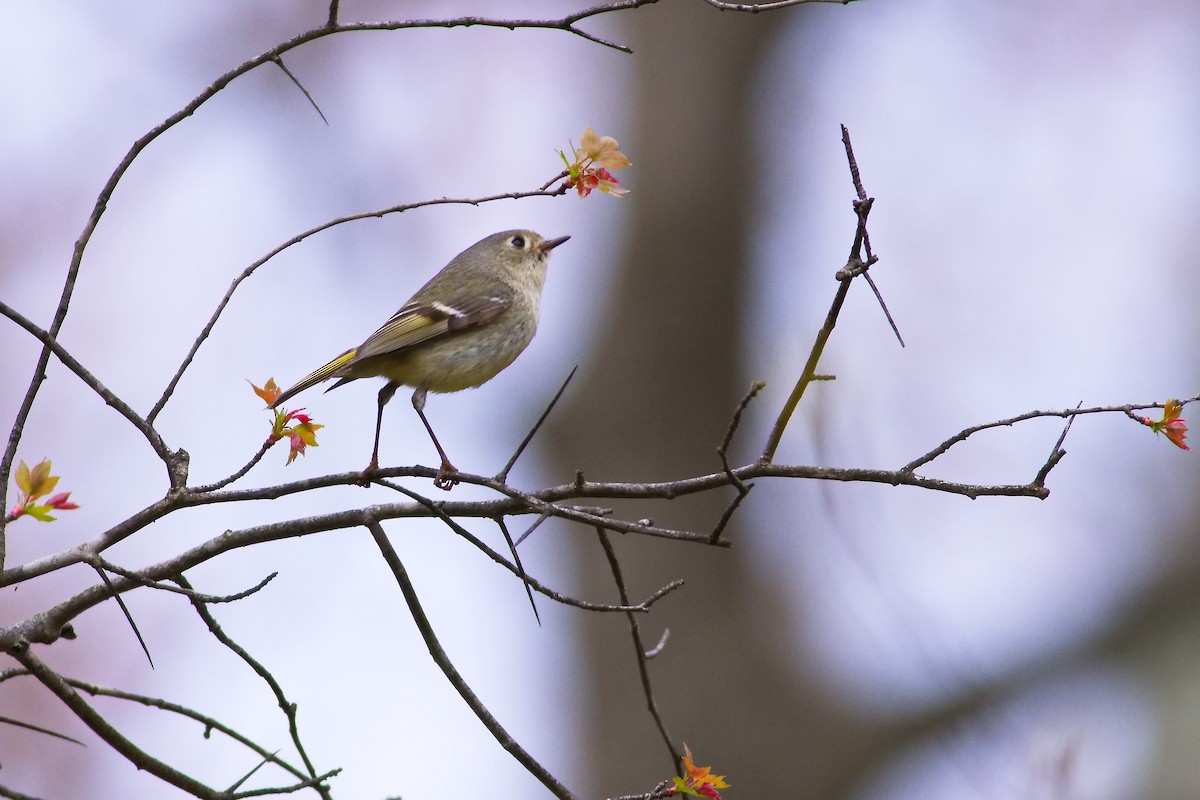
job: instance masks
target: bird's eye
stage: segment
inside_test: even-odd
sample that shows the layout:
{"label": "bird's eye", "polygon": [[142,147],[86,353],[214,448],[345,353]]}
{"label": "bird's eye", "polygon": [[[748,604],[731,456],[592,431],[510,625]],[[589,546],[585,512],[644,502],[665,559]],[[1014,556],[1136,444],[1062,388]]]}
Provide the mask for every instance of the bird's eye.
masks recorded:
{"label": "bird's eye", "polygon": [[510,244],[515,248],[520,249],[524,249],[526,244],[525,238],[519,235],[515,235],[510,240]]}

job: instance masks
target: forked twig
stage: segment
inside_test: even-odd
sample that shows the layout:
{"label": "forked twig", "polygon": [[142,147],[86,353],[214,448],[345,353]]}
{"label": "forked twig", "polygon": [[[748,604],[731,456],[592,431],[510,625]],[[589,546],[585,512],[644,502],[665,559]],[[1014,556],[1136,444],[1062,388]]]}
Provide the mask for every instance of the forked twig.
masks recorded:
{"label": "forked twig", "polygon": [[[682,586],[683,580],[677,580],[662,587],[638,605],[615,605],[595,603],[582,600],[554,591],[506,560],[498,553],[456,521],[445,509],[445,503],[436,503],[400,485],[385,479],[377,483],[406,495],[430,511],[453,531],[478,549],[494,562],[523,580],[526,586],[557,602],[584,610],[606,612],[631,612],[646,613],[653,604],[666,595]],[[492,520],[498,515],[491,515]]]}
{"label": "forked twig", "polygon": [[222,793],[217,792],[198,780],[153,757],[135,745],[93,708],[75,689],[70,683],[44,662],[34,653],[32,648],[27,647],[8,652],[15,659],[61,701],[87,726],[117,752],[137,767],[194,796],[208,800],[220,800]]}
{"label": "forked twig", "polygon": [[210,595],[149,579],[137,571],[125,569],[101,557],[97,556],[94,562],[105,570],[119,575],[148,588],[182,595],[206,604],[223,604],[238,601],[254,594],[267,586],[279,573],[274,571],[254,586],[242,591],[228,595]]}
{"label": "forked twig", "polygon": [[[643,643],[637,618],[630,613],[627,618],[635,650],[644,693],[648,709],[673,760],[672,769],[679,770],[682,756],[675,747],[659,711],[648,670],[647,653]],[[597,524],[595,529],[609,564],[622,604],[628,605],[628,596],[619,561],[605,529]]]}
{"label": "forked twig", "polygon": [[535,603],[528,576],[522,564],[514,542],[503,517],[499,517],[495,520],[502,533],[513,559],[513,563],[520,574],[523,583],[532,609],[539,626],[541,626],[540,616]]}
{"label": "forked twig", "polygon": [[[1044,486],[1045,480],[1049,473],[1062,459],[1067,453],[1062,447],[1066,437],[1077,415],[1070,415],[1067,420],[1060,435],[1043,465],[1039,470],[1034,479],[1033,484],[1039,486]],[[1082,400],[1076,406],[1077,412],[1082,406]]]}
{"label": "forked twig", "polygon": [[[822,326],[818,332],[802,372],[776,420],[759,460],[763,464],[771,463],[784,433],[807,387],[815,378],[817,367],[827,342],[835,327],[854,277],[866,266],[860,256],[865,236],[866,215],[871,205],[860,200],[855,202],[858,219],[854,241],[846,267],[842,271],[847,277],[839,273],[839,285]],[[861,194],[861,182],[847,135],[844,139],[856,192]]]}
{"label": "forked twig", "polygon": [[[292,743],[304,763],[309,779],[317,777],[316,769],[308,755],[300,737],[297,719],[297,705],[288,700],[281,686],[272,673],[246,650],[226,634],[224,630],[207,607],[205,602],[192,595],[190,599],[196,612],[215,639],[238,657],[265,682],[275,696],[278,705],[287,720]],[[194,588],[184,575],[180,574],[174,579],[183,589],[194,592]],[[327,788],[316,783],[315,787],[322,796],[329,800],[331,796]],[[305,777],[294,771],[298,777]]]}
{"label": "forked twig", "polygon": [[742,415],[750,402],[765,388],[766,384],[762,381],[755,381],[739,403],[732,417],[724,438],[721,444],[717,449],[724,471],[737,491],[737,494],[725,510],[709,535],[709,543],[714,545],[721,541],[721,535],[735,512],[755,484],[746,484],[734,473],[728,459],[728,451],[735,433],[740,424]]}

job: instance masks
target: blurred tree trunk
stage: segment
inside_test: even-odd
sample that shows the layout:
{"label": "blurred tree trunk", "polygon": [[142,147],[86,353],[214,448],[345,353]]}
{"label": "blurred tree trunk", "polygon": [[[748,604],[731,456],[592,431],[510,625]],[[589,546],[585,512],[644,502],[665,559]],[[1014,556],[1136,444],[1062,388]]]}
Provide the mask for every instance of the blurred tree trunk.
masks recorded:
{"label": "blurred tree trunk", "polygon": [[[628,200],[632,214],[623,264],[614,264],[605,329],[567,396],[569,405],[552,415],[558,477],[580,468],[590,480],[660,480],[720,469],[715,452],[745,387],[738,357],[750,269],[746,262],[755,206],[756,136],[752,114],[761,59],[769,52],[783,16],[720,13],[700,3],[653,7],[634,14],[631,35],[636,58],[634,130],[618,137],[636,164],[636,191]],[[763,797],[790,786],[789,796],[831,797],[831,787],[844,784],[859,731],[822,698],[822,687],[804,681],[802,666],[777,661],[791,649],[774,645],[755,632],[771,628],[771,636],[793,638],[804,634],[746,622],[772,619],[776,600],[738,553],[749,544],[735,529],[733,550],[663,544],[632,537],[614,539],[632,598],[640,598],[673,578],[686,577],[686,589],[641,619],[646,646],[652,648],[666,625],[674,634],[662,656],[650,663],[658,701],[675,743],[688,742],[700,760],[731,776],[739,797]],[[646,710],[626,621],[615,615],[584,614],[579,617],[578,646],[590,671],[577,677],[591,709],[585,728],[593,735],[582,756],[594,772],[584,794],[603,796],[645,790],[674,769]],[[571,535],[569,544],[581,597],[614,599],[613,583],[597,541]],[[659,507],[657,521],[670,527],[712,528],[731,492]]]}

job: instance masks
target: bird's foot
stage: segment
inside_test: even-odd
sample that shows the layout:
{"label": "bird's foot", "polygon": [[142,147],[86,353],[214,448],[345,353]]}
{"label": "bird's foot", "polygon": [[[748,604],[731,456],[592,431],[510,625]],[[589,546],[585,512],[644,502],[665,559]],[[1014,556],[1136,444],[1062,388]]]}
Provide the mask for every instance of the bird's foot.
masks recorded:
{"label": "bird's foot", "polygon": [[459,471],[447,460],[443,459],[442,463],[433,481],[436,488],[449,491],[460,482],[458,478],[452,476]]}

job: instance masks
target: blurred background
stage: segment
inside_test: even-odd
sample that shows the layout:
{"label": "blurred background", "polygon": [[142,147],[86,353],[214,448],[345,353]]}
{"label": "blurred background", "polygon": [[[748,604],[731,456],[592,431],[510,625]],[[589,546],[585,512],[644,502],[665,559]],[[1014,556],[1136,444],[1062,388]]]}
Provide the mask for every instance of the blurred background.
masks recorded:
{"label": "blurred background", "polygon": [[[631,194],[435,207],[335,227],[277,256],[242,286],[158,422],[170,446],[189,450],[193,485],[225,477],[252,456],[270,423],[245,381],[289,383],[367,335],[453,255],[488,233],[516,226],[573,238],[552,259],[539,337],[515,365],[480,390],[430,398],[426,412],[459,467],[495,473],[574,364],[580,372],[511,480],[523,489],[568,482],[579,468],[592,480],[664,480],[711,472],[732,410],[753,380],[767,381],[733,443],[735,463],[754,460],[821,324],[853,236],[852,191],[837,125],[848,125],[869,195],[877,281],[909,345],[900,350],[866,285],[856,284],[821,368],[838,379],[811,387],[777,454],[780,462],[896,469],[961,428],[1039,408],[1160,401],[1197,392],[1197,216],[1189,204],[1200,157],[1200,5],[1163,2],[860,2],[746,15],[668,1],[583,22],[586,31],[633,46],[632,57],[562,32],[469,28],[350,34],[314,41],[284,58],[329,118],[328,126],[278,68],[248,73],[145,150],[115,192],[86,255],[61,343],[134,408],[147,413],[233,277],[280,242],[328,219],[420,200],[533,189],[562,169],[556,155],[587,126],[616,137],[635,165],[618,176]],[[640,620],[649,644],[672,632],[651,671],[670,734],[732,783],[727,798],[1178,798],[1200,794],[1200,551],[1197,547],[1197,460],[1117,414],[1078,420],[1045,500],[946,496],[887,486],[761,480],[729,529],[730,550],[615,537],[634,598],[681,577],[688,584]],[[0,296],[48,326],[75,242],[103,184],[133,142],[234,66],[325,19],[321,3],[71,3],[12,6],[0,45]],[[284,685],[318,770],[341,767],[334,794],[346,798],[542,797],[546,793],[481,727],[434,666],[368,533],[352,529],[232,552],[188,574],[201,592],[234,593],[279,570],[269,589],[213,613]],[[539,628],[520,584],[437,523],[398,521],[386,525],[450,657],[509,732],[582,798],[645,792],[673,768],[645,707],[625,619],[542,603]],[[259,679],[210,637],[182,598],[142,590],[125,596],[156,660],[151,670],[114,603],[77,618],[78,637],[38,652],[64,674],[193,706],[292,758],[285,722]],[[50,526],[20,520],[8,531],[9,567],[88,541],[162,495],[165,475],[141,437],[53,361],[17,458],[49,459],[81,507]],[[0,724],[0,785],[42,798],[177,797],[180,793],[120,759],[31,679],[0,684],[0,713],[83,739],[86,749]],[[108,554],[128,569],[149,565],[230,529],[398,499],[379,487],[332,489],[269,503],[202,509],[165,519]],[[369,454],[376,386],[367,381],[302,401],[324,428],[319,447],[287,469],[277,448],[240,484],[253,487],[362,467]],[[170,715],[100,697],[93,702],[138,745],[214,786],[230,785],[257,763],[248,751]],[[923,472],[971,482],[1026,483],[1056,442],[1061,421],[1040,420],[975,436]],[[613,603],[616,593],[594,532],[548,521],[521,547],[525,568],[554,589]],[[558,17],[584,2],[344,2],[342,21],[457,16]],[[0,625],[19,621],[97,580],[81,566],[0,591]],[[33,339],[0,323],[0,413],[13,420],[39,351]],[[387,466],[437,461],[404,397],[388,408],[380,460]],[[672,527],[711,528],[728,493],[618,509]],[[473,522],[471,530],[503,549],[494,525]],[[266,769],[249,786],[287,782]]]}

